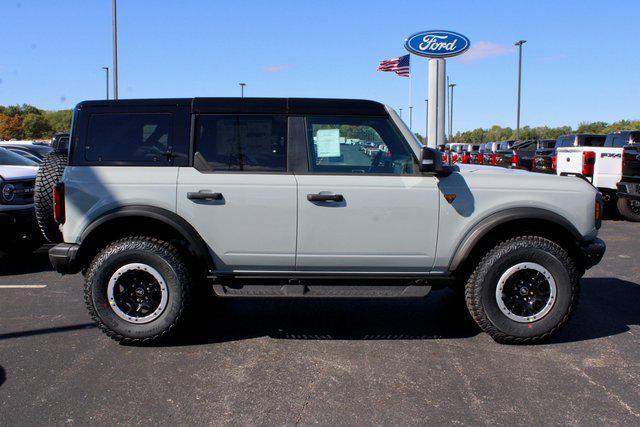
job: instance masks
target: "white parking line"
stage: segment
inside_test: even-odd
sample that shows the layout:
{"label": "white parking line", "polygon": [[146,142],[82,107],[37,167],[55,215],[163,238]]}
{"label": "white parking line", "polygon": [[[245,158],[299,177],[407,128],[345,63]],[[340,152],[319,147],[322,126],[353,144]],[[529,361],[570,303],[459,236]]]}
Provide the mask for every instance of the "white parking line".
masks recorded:
{"label": "white parking line", "polygon": [[47,285],[0,285],[0,289],[35,289],[46,288]]}

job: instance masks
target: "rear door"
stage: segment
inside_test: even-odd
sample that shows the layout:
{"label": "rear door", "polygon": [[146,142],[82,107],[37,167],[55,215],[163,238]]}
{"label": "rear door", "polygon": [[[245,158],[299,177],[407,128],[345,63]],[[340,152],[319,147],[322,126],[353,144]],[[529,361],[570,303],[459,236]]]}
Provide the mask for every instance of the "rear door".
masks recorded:
{"label": "rear door", "polygon": [[287,271],[295,269],[296,221],[296,178],[287,171],[287,118],[283,115],[200,114],[195,117],[193,158],[192,166],[180,168],[177,191],[177,212],[196,228],[210,248],[217,270],[224,272]]}
{"label": "rear door", "polygon": [[439,193],[435,177],[421,175],[417,170],[417,162],[410,148],[388,117],[331,117],[323,116],[306,118],[306,132],[308,165],[306,173],[296,173],[298,184],[298,214],[297,269],[307,271],[367,272],[426,272],[432,268],[435,256],[437,232]]}

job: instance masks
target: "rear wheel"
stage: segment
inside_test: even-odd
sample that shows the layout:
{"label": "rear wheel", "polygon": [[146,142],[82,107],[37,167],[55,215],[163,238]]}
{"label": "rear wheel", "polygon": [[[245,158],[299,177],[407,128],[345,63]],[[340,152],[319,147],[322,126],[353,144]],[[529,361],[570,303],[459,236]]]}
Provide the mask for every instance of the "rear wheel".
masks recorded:
{"label": "rear wheel", "polygon": [[93,260],[86,274],[85,293],[85,300],[88,310],[103,332],[116,341],[139,344],[156,342],[173,335],[183,321],[185,313],[192,299],[192,279],[184,259],[175,247],[166,242],[151,237],[139,236],[125,238],[112,243],[102,250]]}
{"label": "rear wheel", "polygon": [[503,242],[495,246],[478,264],[466,283],[465,292],[467,306],[476,323],[495,340],[502,343],[533,343],[545,339],[565,324],[576,306],[579,290],[579,282],[574,261],[562,247],[547,239],[535,236],[521,236]]}
{"label": "rear wheel", "polygon": [[619,198],[617,204],[618,209],[621,215],[626,219],[633,222],[640,222],[640,201],[633,200],[624,198]]}
{"label": "rear wheel", "polygon": [[36,175],[34,201],[37,224],[42,234],[48,242],[57,243],[62,241],[62,236],[58,226],[54,221],[53,206],[53,186],[62,179],[64,169],[67,164],[67,155],[54,151],[45,156]]}

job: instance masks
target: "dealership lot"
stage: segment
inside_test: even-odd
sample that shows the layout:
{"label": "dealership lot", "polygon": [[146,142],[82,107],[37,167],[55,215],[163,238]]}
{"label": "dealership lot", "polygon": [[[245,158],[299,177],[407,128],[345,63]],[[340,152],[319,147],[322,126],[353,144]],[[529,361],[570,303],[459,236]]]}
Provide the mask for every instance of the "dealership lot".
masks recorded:
{"label": "dealership lot", "polygon": [[547,424],[638,424],[640,420],[640,265],[637,261],[639,224],[609,219],[600,231],[609,248],[602,263],[588,272],[582,283],[582,298],[574,318],[547,344],[524,347],[499,345],[466,324],[463,309],[450,291],[435,292],[425,300],[398,300],[212,301],[205,306],[209,311],[181,341],[160,347],[129,347],[113,343],[95,328],[84,308],[80,275],[63,278],[51,271],[44,251],[22,262],[0,259],[0,421],[1,425],[67,423],[249,423],[260,424],[452,422],[456,423]]}

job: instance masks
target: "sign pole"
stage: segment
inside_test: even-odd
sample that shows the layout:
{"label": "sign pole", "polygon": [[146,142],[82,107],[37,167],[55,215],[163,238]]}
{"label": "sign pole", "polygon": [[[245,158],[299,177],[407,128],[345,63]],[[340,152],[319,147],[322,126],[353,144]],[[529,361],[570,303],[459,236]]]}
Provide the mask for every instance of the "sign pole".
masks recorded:
{"label": "sign pole", "polygon": [[444,59],[440,58],[429,58],[428,89],[429,87],[428,98],[430,101],[428,104],[428,117],[427,146],[431,148],[437,148],[438,145],[444,144],[445,132],[445,83],[446,63]]}
{"label": "sign pole", "polygon": [[412,128],[412,112],[413,108],[412,103],[412,79],[411,66],[409,62],[409,125],[410,131]]}

